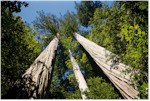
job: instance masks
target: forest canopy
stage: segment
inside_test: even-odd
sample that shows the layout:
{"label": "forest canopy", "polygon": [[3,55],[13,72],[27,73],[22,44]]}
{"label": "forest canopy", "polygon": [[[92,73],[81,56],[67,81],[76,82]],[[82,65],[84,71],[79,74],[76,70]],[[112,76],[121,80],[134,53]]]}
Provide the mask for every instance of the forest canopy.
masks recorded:
{"label": "forest canopy", "polygon": [[[5,99],[15,99],[17,94],[14,88],[16,82],[22,78],[22,76],[34,61],[53,39],[56,35],[59,40],[57,50],[55,54],[55,61],[53,65],[52,77],[50,81],[48,92],[49,94],[48,99],[82,99],[81,92],[79,88],[69,55],[68,49],[72,50],[72,55],[75,59],[88,86],[90,92],[84,92],[88,99],[118,99],[123,98],[120,92],[116,89],[114,85],[102,71],[93,59],[80,43],[77,41],[73,35],[74,32],[78,32],[79,34],[110,51],[114,53],[119,57],[119,61],[131,67],[122,73],[132,73],[131,78],[132,82],[131,86],[139,92],[138,97],[140,99],[148,99],[148,1],[115,1],[110,5],[104,2],[98,1],[82,1],[79,3],[75,3],[75,8],[77,12],[68,12],[60,17],[50,13],[46,13],[43,11],[38,11],[37,16],[33,22],[34,28],[25,23],[20,16],[15,15],[14,13],[22,12],[21,10],[23,6],[27,7],[30,6],[30,3],[18,1],[1,1],[1,97]],[[87,28],[89,31],[85,31],[80,28],[81,26]],[[114,56],[108,56],[113,60]],[[59,36],[56,34],[59,33]]]}

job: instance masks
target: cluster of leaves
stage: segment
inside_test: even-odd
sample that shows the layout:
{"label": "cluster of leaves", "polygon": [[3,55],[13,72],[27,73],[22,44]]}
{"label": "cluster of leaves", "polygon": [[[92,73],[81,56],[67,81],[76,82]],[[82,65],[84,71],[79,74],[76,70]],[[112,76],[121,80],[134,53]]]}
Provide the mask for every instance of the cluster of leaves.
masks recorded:
{"label": "cluster of leaves", "polygon": [[17,13],[21,11],[21,6],[23,6],[27,7],[28,5],[28,3],[19,1],[16,1],[12,2],[1,2],[1,3],[3,7],[1,8],[4,13],[5,10],[9,12],[9,14],[13,14],[11,13],[15,12]]}
{"label": "cluster of leaves", "polygon": [[2,7],[2,11],[1,22],[2,20],[1,29],[2,29],[1,36],[1,64],[2,62],[1,67],[2,70],[1,75],[1,87],[2,87],[1,91],[2,97],[7,93],[10,88],[12,88],[16,80],[20,78],[21,76],[25,71],[32,63],[34,60],[39,54],[41,50],[40,48],[40,44],[34,39],[37,33],[29,27],[25,25],[22,21],[21,17],[17,16],[13,16],[15,15],[12,13],[16,13],[21,11],[21,6],[27,6],[28,4],[24,2],[20,2],[2,1],[1,4],[2,4],[1,9]]}
{"label": "cluster of leaves", "polygon": [[50,40],[52,40],[57,33],[59,29],[59,25],[60,27],[58,19],[55,15],[48,13],[43,12],[45,11],[39,11],[37,12],[38,16],[39,17],[35,17],[37,18],[33,21],[35,29],[39,32],[38,37],[39,40],[42,41],[42,45],[43,49],[49,44]]}
{"label": "cluster of leaves", "polygon": [[143,89],[143,84],[146,85],[148,84],[148,2],[144,1],[146,2],[116,2],[109,8],[106,4],[105,6],[104,4],[102,8],[97,8],[94,13],[94,15],[90,22],[92,29],[90,33],[87,37],[88,38],[101,46],[102,46],[118,55],[124,63],[131,66],[130,70],[128,70],[128,72],[132,72],[133,83],[136,89],[140,90],[140,95],[139,93],[140,98],[147,98],[148,96],[147,91],[144,87]]}
{"label": "cluster of leaves", "polygon": [[102,3],[99,1],[88,1],[84,2],[86,1],[82,1],[78,4],[77,2],[75,7],[77,11],[77,13],[78,19],[81,25],[87,27],[89,26],[89,23],[87,22],[89,22],[91,17],[93,17],[94,12],[96,8],[98,8],[102,6]]}
{"label": "cluster of leaves", "polygon": [[[115,92],[115,91],[111,84],[107,83],[106,82],[105,80],[100,77],[92,77],[94,78],[89,78],[87,81],[88,86],[89,88],[89,92],[85,92],[85,94],[86,94],[88,98],[93,99],[115,99],[119,98],[118,94],[116,93]],[[92,86],[94,85],[100,85],[98,86]]]}

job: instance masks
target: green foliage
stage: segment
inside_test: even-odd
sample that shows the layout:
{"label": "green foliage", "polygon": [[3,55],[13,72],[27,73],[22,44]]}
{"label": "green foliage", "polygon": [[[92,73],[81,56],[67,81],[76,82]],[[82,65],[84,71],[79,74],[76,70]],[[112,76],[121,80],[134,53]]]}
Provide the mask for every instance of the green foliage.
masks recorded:
{"label": "green foliage", "polygon": [[77,87],[78,90],[74,91],[76,92],[69,92],[67,96],[67,99],[83,99],[81,97],[81,93],[79,89]]}
{"label": "green foliage", "polygon": [[108,83],[105,83],[107,82],[103,79],[99,77],[95,77],[93,78],[89,78],[87,81],[88,86],[89,88],[89,92],[85,92],[86,96],[90,99],[117,99],[119,97],[117,93],[115,91],[112,85]]}
{"label": "green foliage", "polygon": [[59,24],[59,20],[55,15],[48,13],[43,12],[45,11],[38,11],[37,13],[38,15],[34,21],[33,20],[34,27],[39,33],[38,38],[42,43],[42,47],[45,48],[54,37],[55,35],[56,37],[56,35],[59,30],[60,25]]}
{"label": "green foliage", "polygon": [[[117,34],[125,43],[126,41],[126,54],[124,54],[125,62],[131,65],[132,66],[133,76],[134,74],[133,82],[137,85],[137,89],[138,89],[140,93],[139,96],[140,98],[144,99],[148,98],[148,95],[146,87],[144,89],[143,85],[148,85],[148,29],[147,25],[148,21],[147,8],[148,2],[132,2],[130,5],[129,2],[127,2],[123,5],[122,6],[122,12],[126,12],[125,9],[129,10],[128,11],[128,15],[127,15],[123,18],[122,19],[124,24],[120,23],[121,28],[121,32]],[[128,21],[127,19],[132,19]],[[146,5],[145,6],[145,7],[142,6]],[[127,7],[129,8],[126,8]]]}
{"label": "green foliage", "polygon": [[86,27],[88,27],[89,23],[87,22],[89,22],[91,17],[93,17],[93,14],[96,8],[98,8],[102,6],[102,3],[99,1],[81,1],[81,3],[79,4],[76,3],[75,9],[76,8],[79,21],[81,24],[82,25]]}
{"label": "green foliage", "polygon": [[72,64],[70,59],[65,62],[67,67],[71,69],[72,69]]}
{"label": "green foliage", "polygon": [[83,71],[84,69],[85,74],[84,75],[85,79],[87,79],[96,75],[93,73],[93,70],[91,64],[88,62],[90,62],[88,58],[84,52],[82,52],[81,57],[79,61],[80,65],[81,63],[80,67]]}
{"label": "green foliage", "polygon": [[72,33],[78,31],[79,27],[79,25],[77,21],[77,19],[74,13],[67,12],[60,20],[60,24],[61,26],[59,31],[60,35],[60,40],[62,43],[66,51],[64,52],[68,54],[68,49],[69,49],[73,48],[76,42],[73,38],[73,37]]}
{"label": "green foliage", "polygon": [[45,32],[50,33],[56,35],[57,31],[58,33],[59,25],[58,19],[55,15],[48,13],[46,15],[44,11],[38,11],[40,12],[36,12],[38,13],[38,17],[36,17],[36,21],[35,19],[34,24],[35,28],[37,28],[37,30],[42,32],[45,33]]}
{"label": "green foliage", "polygon": [[70,83],[74,88],[74,90],[69,91],[67,97],[69,99],[81,99],[81,93],[79,89],[77,81],[74,74],[70,74],[68,77],[68,79]]}
{"label": "green foliage", "polygon": [[60,32],[62,35],[63,33],[65,37],[71,36],[73,32],[74,32],[78,31],[79,25],[77,21],[77,19],[75,13],[73,13],[67,12],[66,14],[59,19],[60,23]]}
{"label": "green foliage", "polygon": [[3,1],[1,2],[2,6],[2,11],[4,11],[2,12],[7,11],[11,14],[14,12],[18,13],[19,12],[21,11],[21,6],[23,6],[27,7],[28,5],[28,3],[19,1],[13,1],[15,2],[7,1]]}
{"label": "green foliage", "polygon": [[5,1],[3,2],[2,3],[2,14],[1,19],[2,23],[1,28],[2,29],[1,36],[1,42],[2,40],[1,49],[1,70],[2,68],[1,76],[2,76],[1,80],[1,84],[2,88],[1,91],[2,97],[6,94],[8,90],[12,87],[17,79],[21,78],[21,76],[25,71],[31,64],[34,60],[39,54],[41,50],[40,49],[40,44],[34,38],[37,33],[30,28],[25,25],[22,21],[22,19],[18,16],[14,16],[13,13],[16,12],[20,12],[22,4],[27,6],[27,3],[23,2],[15,2]]}
{"label": "green foliage", "polygon": [[143,82],[142,86],[138,86],[138,88],[139,92],[140,92],[138,96],[141,98],[146,99],[148,99],[148,95],[147,97],[148,93],[148,84],[144,83]]}
{"label": "green foliage", "polygon": [[64,48],[61,43],[60,41],[57,49],[57,52],[54,65],[53,75],[51,83],[50,87],[51,85],[50,92],[50,97],[48,98],[55,99],[53,98],[58,99],[62,99],[66,98],[66,92],[67,94],[66,88],[67,90],[68,80],[66,79],[65,70],[66,72],[68,68],[67,67],[65,63],[65,62],[67,55],[64,54]]}

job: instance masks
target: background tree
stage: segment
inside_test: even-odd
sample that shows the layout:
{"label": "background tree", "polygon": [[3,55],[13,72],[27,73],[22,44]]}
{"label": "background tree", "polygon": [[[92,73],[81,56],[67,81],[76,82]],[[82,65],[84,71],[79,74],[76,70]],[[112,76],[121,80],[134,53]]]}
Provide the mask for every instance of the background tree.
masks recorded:
{"label": "background tree", "polygon": [[21,2],[13,1],[15,2],[7,1],[3,1],[1,2],[2,6],[1,7],[2,11],[1,22],[2,20],[1,29],[2,27],[1,38],[1,64],[2,62],[1,67],[2,70],[1,75],[1,85],[2,89],[1,90],[2,98],[8,98],[11,96],[13,96],[13,94],[7,94],[9,89],[11,89],[14,85],[15,81],[21,77],[21,76],[30,65],[40,52],[41,51],[40,46],[40,44],[34,39],[36,34],[37,34],[34,30],[24,24],[21,18],[22,17],[16,16],[15,17],[13,13],[17,13],[21,11],[21,6],[26,6],[29,4],[25,2]]}
{"label": "background tree", "polygon": [[96,8],[100,8],[102,5],[103,4],[99,1],[82,1],[78,4],[79,3],[74,3],[76,4],[75,9],[76,7],[78,19],[82,26],[88,27],[89,23],[87,23],[91,20],[89,19],[92,18],[95,10]]}

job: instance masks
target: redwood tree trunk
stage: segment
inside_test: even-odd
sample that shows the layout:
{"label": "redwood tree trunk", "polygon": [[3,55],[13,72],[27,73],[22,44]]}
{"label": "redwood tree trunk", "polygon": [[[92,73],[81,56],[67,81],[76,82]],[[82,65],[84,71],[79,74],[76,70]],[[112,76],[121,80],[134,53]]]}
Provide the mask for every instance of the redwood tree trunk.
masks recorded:
{"label": "redwood tree trunk", "polygon": [[90,55],[101,69],[102,69],[105,74],[111,81],[120,92],[123,96],[124,98],[129,99],[137,98],[137,96],[139,92],[136,90],[131,86],[130,87],[131,82],[130,75],[131,77],[131,73],[128,73],[126,74],[122,72],[126,70],[126,69],[131,68],[131,67],[124,65],[126,64],[121,63],[117,64],[117,68],[112,68],[112,64],[114,63],[110,62],[113,60],[108,60],[109,56],[112,55],[116,55],[111,52],[100,46],[99,46],[93,42],[87,39],[76,33],[73,33],[74,36],[77,40],[85,49]]}
{"label": "redwood tree trunk", "polygon": [[87,85],[87,84],[81,72],[79,67],[74,58],[72,55],[72,52],[69,50],[71,62],[72,62],[73,69],[76,79],[78,83],[79,88],[81,92],[82,99],[87,99],[86,95],[84,94],[83,93],[83,92],[88,91],[89,91]]}
{"label": "redwood tree trunk", "polygon": [[50,43],[47,47],[37,58],[30,67],[31,68],[27,69],[25,73],[23,74],[22,79],[21,81],[16,82],[17,87],[19,88],[17,92],[17,97],[15,98],[24,98],[29,99],[27,98],[34,99],[41,98],[45,98],[45,96],[47,92],[50,89],[48,89],[50,85],[49,84],[50,78],[52,75],[51,76],[52,70],[52,62],[55,56],[55,52],[57,49],[58,42],[58,38],[56,36]]}

